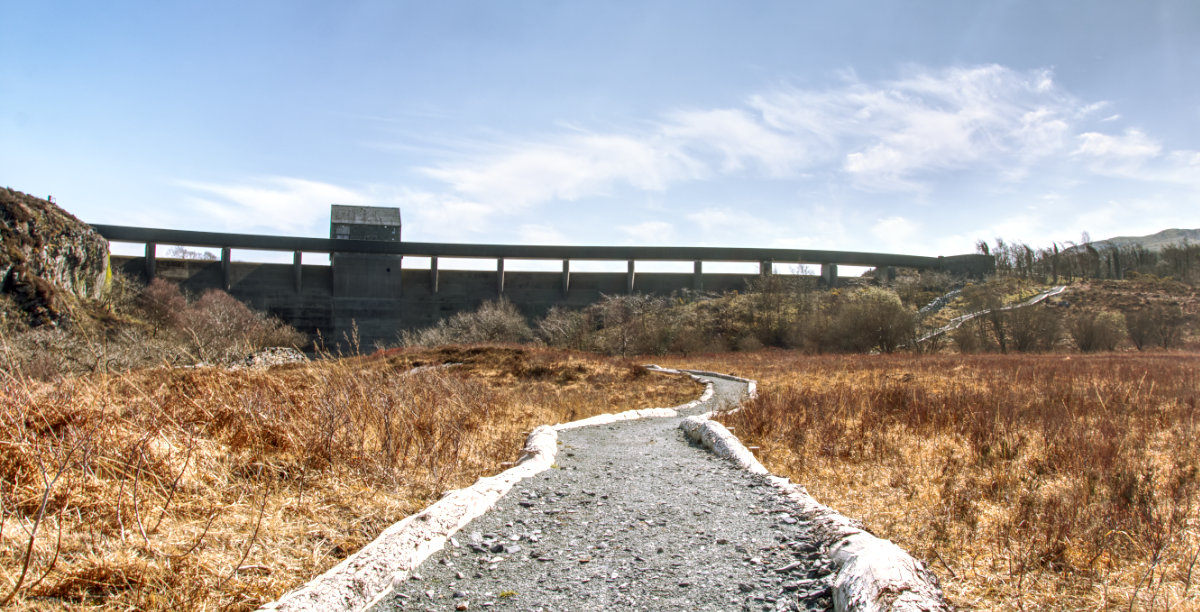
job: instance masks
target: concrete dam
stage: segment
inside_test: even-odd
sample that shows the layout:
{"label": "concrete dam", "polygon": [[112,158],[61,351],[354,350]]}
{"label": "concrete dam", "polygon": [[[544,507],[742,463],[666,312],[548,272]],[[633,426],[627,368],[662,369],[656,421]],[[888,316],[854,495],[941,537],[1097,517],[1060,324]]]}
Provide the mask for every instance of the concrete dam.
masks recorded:
{"label": "concrete dam", "polygon": [[[602,295],[643,294],[668,295],[684,290],[741,291],[760,274],[770,274],[774,264],[819,264],[824,283],[837,284],[837,265],[941,270],[960,275],[981,276],[992,271],[993,258],[981,254],[940,257],[818,250],[700,247],[507,245],[407,242],[401,240],[399,209],[333,205],[330,238],[291,237],[205,232],[92,224],[107,241],[144,244],[144,256],[111,256],[112,269],[146,281],[158,277],[178,283],[183,290],[197,294],[209,289],[223,289],[250,306],[269,312],[311,336],[320,333],[329,344],[340,343],[356,325],[364,349],[378,342],[395,343],[399,332],[428,326],[456,313],[473,310],[486,301],[504,297],[529,317],[541,316],[552,307],[580,308],[601,300]],[[157,257],[157,245],[220,249],[220,260],[173,259]],[[292,252],[292,264],[232,261],[233,249]],[[494,260],[495,270],[440,270],[439,258]],[[505,260],[552,260],[561,263],[561,271],[505,271]],[[750,262],[758,264],[758,274],[705,273],[705,262]],[[573,261],[624,261],[626,272],[581,272],[570,269]],[[693,262],[692,272],[637,272],[635,262]],[[329,253],[329,266],[303,264],[303,253]],[[429,258],[429,268],[406,269],[401,266],[405,256]]]}

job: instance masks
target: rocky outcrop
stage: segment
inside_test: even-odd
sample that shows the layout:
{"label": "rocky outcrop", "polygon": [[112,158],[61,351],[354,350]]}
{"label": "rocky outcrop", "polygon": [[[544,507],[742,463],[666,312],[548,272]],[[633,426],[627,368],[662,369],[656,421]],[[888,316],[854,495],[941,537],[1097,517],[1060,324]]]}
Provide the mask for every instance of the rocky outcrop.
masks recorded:
{"label": "rocky outcrop", "polygon": [[111,274],[108,264],[108,242],[89,226],[48,201],[4,187],[0,192],[0,292],[10,298],[19,310],[23,312],[31,325],[60,324],[75,299],[99,298]]}

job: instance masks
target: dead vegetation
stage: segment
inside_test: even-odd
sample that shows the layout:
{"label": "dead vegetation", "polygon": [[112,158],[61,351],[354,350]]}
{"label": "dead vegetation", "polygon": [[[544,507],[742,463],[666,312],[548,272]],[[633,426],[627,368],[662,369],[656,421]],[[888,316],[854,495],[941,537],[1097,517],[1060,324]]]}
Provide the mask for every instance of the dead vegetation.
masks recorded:
{"label": "dead vegetation", "polygon": [[[469,347],[419,351],[403,350],[367,357],[277,367],[268,371],[155,368],[119,374],[99,373],[44,383],[4,370],[0,379],[0,601],[30,610],[94,605],[117,609],[252,609],[279,596],[351,554],[387,526],[435,500],[443,491],[463,486],[517,458],[526,433],[535,426],[626,409],[676,405],[695,398],[697,386],[680,378],[650,375],[630,362],[538,349]],[[451,363],[459,366],[417,369]]]}
{"label": "dead vegetation", "polygon": [[953,604],[970,609],[1200,609],[1200,447],[1200,357],[1193,353],[1133,353],[1089,355],[869,356],[805,356],[773,351],[686,360],[687,366],[719,369],[759,379],[761,397],[725,420],[771,470],[804,484],[817,499],[865,523],[875,534],[892,539],[935,568]]}

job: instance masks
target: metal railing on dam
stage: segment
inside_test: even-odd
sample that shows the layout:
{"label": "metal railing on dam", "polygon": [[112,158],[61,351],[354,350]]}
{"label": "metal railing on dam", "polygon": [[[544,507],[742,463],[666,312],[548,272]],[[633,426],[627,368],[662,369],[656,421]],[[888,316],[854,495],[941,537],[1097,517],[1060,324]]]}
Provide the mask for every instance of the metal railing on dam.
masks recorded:
{"label": "metal railing on dam", "polygon": [[[487,300],[504,296],[529,316],[541,316],[553,306],[579,308],[598,301],[605,295],[640,293],[667,295],[684,290],[724,291],[743,290],[758,276],[772,273],[774,264],[820,264],[823,282],[836,285],[839,265],[866,266],[887,270],[901,267],[941,270],[957,274],[979,276],[991,272],[993,259],[982,254],[935,257],[894,254],[796,249],[703,247],[510,245],[397,242],[239,234],[102,225],[92,226],[109,241],[145,244],[143,257],[112,256],[113,268],[148,280],[159,276],[175,282],[194,294],[219,287],[252,306],[269,311],[302,330],[333,339],[354,328],[367,339],[394,340],[397,331],[430,325],[454,313],[472,310]],[[158,244],[220,249],[219,261],[159,258],[155,250]],[[293,252],[292,263],[257,263],[232,260],[232,249]],[[504,270],[508,260],[562,260],[562,273]],[[439,270],[439,258],[496,260],[495,270]],[[571,261],[626,261],[625,272],[572,272]],[[704,270],[704,262],[757,262],[759,273],[713,273]],[[691,272],[637,272],[635,262],[689,262],[695,263]],[[331,253],[331,265],[303,265],[303,253]],[[407,256],[429,258],[429,270],[403,268],[402,259]]]}

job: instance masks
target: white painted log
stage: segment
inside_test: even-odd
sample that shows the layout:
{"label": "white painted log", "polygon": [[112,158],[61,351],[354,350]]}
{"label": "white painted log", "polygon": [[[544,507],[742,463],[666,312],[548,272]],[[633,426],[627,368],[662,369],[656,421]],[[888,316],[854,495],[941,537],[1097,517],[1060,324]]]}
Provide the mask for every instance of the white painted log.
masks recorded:
{"label": "white painted log", "polygon": [[838,571],[832,588],[835,610],[858,610],[869,612],[878,610],[911,611],[948,610],[935,577],[925,566],[892,542],[878,538],[866,532],[860,532],[845,538],[831,549],[831,557]]}
{"label": "white painted log", "polygon": [[837,542],[828,549],[836,571],[833,587],[833,601],[836,610],[874,611],[881,610],[914,611],[938,611],[949,610],[935,575],[920,562],[894,543],[877,537],[862,529],[859,523],[816,501],[803,487],[779,476],[772,476],[731,431],[704,415],[685,419],[679,425],[687,437],[752,473],[768,475],[767,481],[786,495],[796,507],[800,515],[828,540]]}

